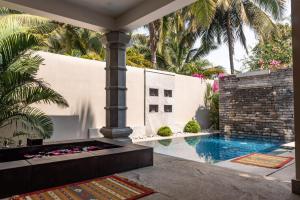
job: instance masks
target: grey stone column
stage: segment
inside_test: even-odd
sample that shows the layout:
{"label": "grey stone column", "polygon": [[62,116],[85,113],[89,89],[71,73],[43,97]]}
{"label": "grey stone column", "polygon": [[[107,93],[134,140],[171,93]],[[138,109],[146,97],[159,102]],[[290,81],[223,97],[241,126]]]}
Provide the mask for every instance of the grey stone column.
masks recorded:
{"label": "grey stone column", "polygon": [[127,92],[126,83],[126,48],[130,41],[130,36],[122,32],[117,31],[113,31],[108,33],[104,36],[103,41],[105,42],[107,51],[106,58],[106,108],[105,106],[106,114],[106,126],[99,131],[107,138],[115,139],[128,142],[131,141],[129,136],[132,132],[131,128],[126,126],[126,112],[127,108],[126,103],[126,90]]}

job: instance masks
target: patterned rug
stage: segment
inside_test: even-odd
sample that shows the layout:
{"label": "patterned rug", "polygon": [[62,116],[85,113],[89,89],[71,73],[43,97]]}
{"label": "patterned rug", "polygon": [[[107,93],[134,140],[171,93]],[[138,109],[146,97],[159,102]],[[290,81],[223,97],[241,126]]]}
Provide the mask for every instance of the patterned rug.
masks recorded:
{"label": "patterned rug", "polygon": [[294,158],[290,157],[277,156],[262,154],[254,153],[232,160],[231,162],[239,163],[248,165],[252,165],[261,167],[272,168],[277,169],[282,167],[293,159]]}
{"label": "patterned rug", "polygon": [[113,175],[111,176],[95,179],[87,181],[63,186],[44,190],[22,195],[13,197],[10,199],[19,200],[134,200],[154,193],[153,190],[145,187],[121,177]]}

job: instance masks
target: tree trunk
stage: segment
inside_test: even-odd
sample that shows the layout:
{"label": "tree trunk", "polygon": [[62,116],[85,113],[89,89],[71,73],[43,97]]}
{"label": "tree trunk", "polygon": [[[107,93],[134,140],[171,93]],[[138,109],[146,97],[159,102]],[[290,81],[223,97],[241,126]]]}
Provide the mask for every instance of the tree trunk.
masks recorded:
{"label": "tree trunk", "polygon": [[151,57],[151,61],[153,68],[157,68],[157,55],[158,43],[160,38],[161,20],[156,20],[156,21],[149,23],[148,28],[149,26],[150,43]]}
{"label": "tree trunk", "polygon": [[233,57],[234,53],[234,43],[233,39],[234,40],[232,32],[231,21],[230,16],[230,12],[228,11],[226,22],[226,29],[228,40],[229,57],[230,63],[231,74],[234,74],[235,73]]}

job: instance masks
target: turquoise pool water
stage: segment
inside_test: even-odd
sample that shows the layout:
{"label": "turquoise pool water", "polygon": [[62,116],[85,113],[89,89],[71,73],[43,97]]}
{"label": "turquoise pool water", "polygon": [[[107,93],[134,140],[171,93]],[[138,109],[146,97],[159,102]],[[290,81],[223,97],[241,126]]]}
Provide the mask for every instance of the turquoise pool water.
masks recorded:
{"label": "turquoise pool water", "polygon": [[186,159],[191,160],[202,162],[214,163],[226,160],[256,152],[257,153],[268,153],[278,148],[284,142],[274,141],[268,141],[256,138],[247,139],[229,138],[225,137],[221,135],[204,135],[206,136],[189,137],[163,140],[143,142],[139,143],[139,144],[148,146],[153,147],[155,152],[163,154],[182,158]]}

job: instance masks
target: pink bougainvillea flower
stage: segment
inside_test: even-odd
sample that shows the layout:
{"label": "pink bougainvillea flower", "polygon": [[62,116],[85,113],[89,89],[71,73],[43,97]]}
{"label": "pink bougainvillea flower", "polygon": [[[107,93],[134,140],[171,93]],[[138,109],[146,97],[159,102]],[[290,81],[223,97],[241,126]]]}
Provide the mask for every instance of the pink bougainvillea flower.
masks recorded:
{"label": "pink bougainvillea flower", "polygon": [[198,74],[200,73],[196,74],[193,74],[192,76],[197,78],[204,79],[205,79],[205,76],[202,74]]}
{"label": "pink bougainvillea flower", "polygon": [[277,66],[281,64],[281,62],[276,60],[272,60],[270,63],[270,65],[275,66]]}
{"label": "pink bougainvillea flower", "polygon": [[212,87],[213,92],[215,93],[219,91],[219,82],[216,80],[214,80]]}
{"label": "pink bougainvillea flower", "polygon": [[224,73],[220,73],[219,75],[218,73],[218,78],[222,80],[224,79],[225,75]]}
{"label": "pink bougainvillea flower", "polygon": [[205,77],[203,74],[199,74],[199,78],[202,79],[206,78]]}

